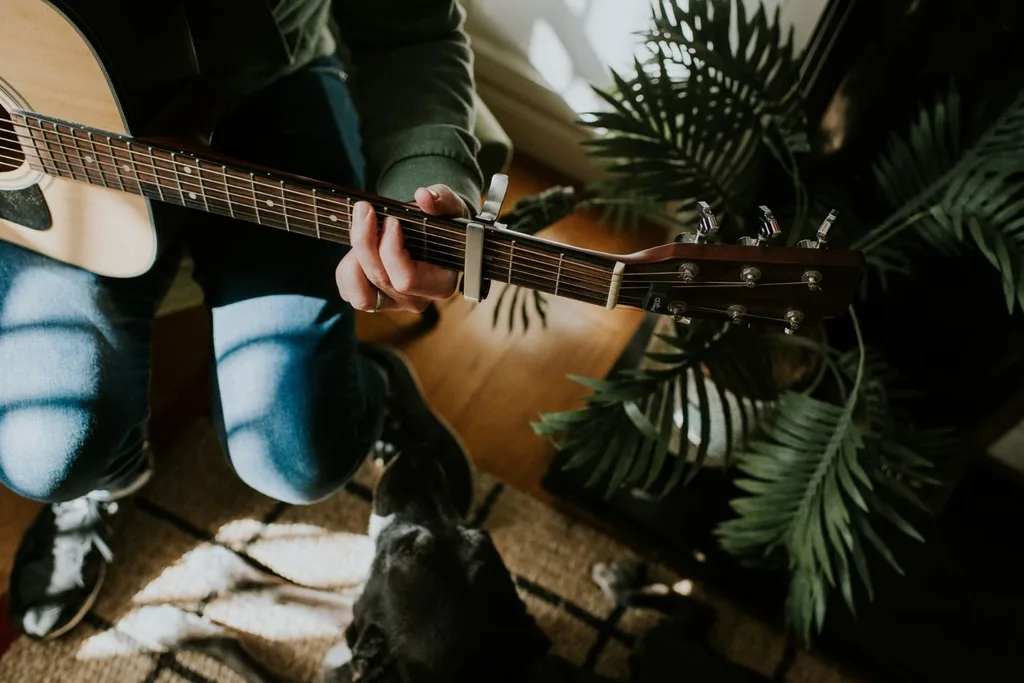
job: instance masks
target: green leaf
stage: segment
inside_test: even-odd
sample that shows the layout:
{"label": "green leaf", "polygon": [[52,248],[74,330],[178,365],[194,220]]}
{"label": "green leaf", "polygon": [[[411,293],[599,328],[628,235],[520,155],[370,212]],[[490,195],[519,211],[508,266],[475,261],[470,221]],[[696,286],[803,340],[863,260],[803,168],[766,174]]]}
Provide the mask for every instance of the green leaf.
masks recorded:
{"label": "green leaf", "polygon": [[[623,209],[673,204],[672,216],[695,212],[699,200],[707,201],[722,222],[732,217],[738,230],[748,218],[747,209],[752,208],[754,193],[765,155],[756,133],[760,128],[756,119],[740,120],[739,114],[711,88],[690,87],[681,92],[665,55],[655,54],[649,62],[634,64],[634,73],[626,77],[613,70],[611,75],[616,85],[613,93],[597,92],[612,107],[612,111],[592,113],[583,118],[581,124],[601,132],[584,146],[588,155],[601,162],[610,180],[597,186],[599,201],[626,200],[611,207]],[[627,211],[619,216],[618,227],[634,218]],[[722,125],[703,125],[708,120],[719,121]],[[744,135],[744,128],[755,132],[755,136]],[[736,126],[725,123],[732,119]]]}
{"label": "green leaf", "polygon": [[1024,177],[1024,89],[980,135],[972,136],[961,128],[961,103],[955,84],[928,106],[922,108],[904,138],[893,132],[883,155],[876,161],[873,171],[878,187],[894,211],[883,223],[852,245],[865,252],[870,263],[886,265],[887,256],[873,256],[873,252],[886,245],[889,254],[900,249],[898,239],[906,228],[913,227],[926,244],[948,254],[970,246],[976,247],[1002,276],[1003,293],[1009,313],[1024,305]]}
{"label": "green leaf", "polygon": [[[787,37],[782,36],[779,7],[771,18],[762,3],[749,18],[745,6],[741,4],[723,3],[710,0],[659,0],[654,9],[654,26],[646,33],[647,48],[688,70],[691,76],[678,78],[674,84],[677,97],[686,98],[695,92],[706,91],[715,93],[723,110],[731,112],[737,122],[752,125],[776,157],[794,170],[788,161],[795,155],[809,150],[808,126],[800,89],[800,60],[792,41],[792,30]],[[732,41],[734,26],[738,40]]]}
{"label": "green leaf", "polygon": [[898,511],[896,504],[907,498],[908,485],[890,474],[898,471],[910,481],[921,482],[917,473],[928,460],[902,445],[884,381],[894,375],[879,357],[864,348],[856,318],[852,316],[859,345],[855,353],[841,355],[835,362],[837,372],[853,380],[845,402],[837,405],[802,393],[785,392],[763,426],[760,436],[739,454],[737,468],[747,476],[733,482],[742,493],[730,502],[738,516],[720,524],[715,531],[724,550],[742,559],[769,558],[776,549],[784,549],[790,571],[790,590],[786,607],[787,624],[805,640],[821,629],[825,616],[827,591],[838,590],[852,611],[856,607],[850,567],[857,572],[870,597],[874,597],[864,549],[870,546],[899,572],[899,564],[871,523],[878,518],[914,538],[922,539],[911,523]]}

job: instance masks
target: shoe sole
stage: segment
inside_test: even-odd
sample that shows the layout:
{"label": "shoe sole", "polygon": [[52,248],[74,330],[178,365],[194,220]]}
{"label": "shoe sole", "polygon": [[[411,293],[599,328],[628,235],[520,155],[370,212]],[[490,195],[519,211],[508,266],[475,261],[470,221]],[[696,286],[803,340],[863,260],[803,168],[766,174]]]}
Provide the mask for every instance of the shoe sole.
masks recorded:
{"label": "shoe sole", "polygon": [[92,608],[97,598],[104,583],[107,570],[106,562],[101,564],[97,582],[94,588],[76,614],[68,623],[44,636],[28,636],[32,639],[42,641],[52,641],[58,639],[77,627]]}
{"label": "shoe sole", "polygon": [[467,508],[466,519],[473,511],[477,503],[476,486],[477,471],[469,450],[461,436],[445,418],[437,412],[433,405],[428,401],[414,366],[407,356],[399,350],[391,348],[372,347],[363,343],[362,347],[363,352],[370,356],[391,356],[401,364],[405,373],[412,383],[427,409],[452,437],[460,450],[469,469],[470,479],[470,495]]}

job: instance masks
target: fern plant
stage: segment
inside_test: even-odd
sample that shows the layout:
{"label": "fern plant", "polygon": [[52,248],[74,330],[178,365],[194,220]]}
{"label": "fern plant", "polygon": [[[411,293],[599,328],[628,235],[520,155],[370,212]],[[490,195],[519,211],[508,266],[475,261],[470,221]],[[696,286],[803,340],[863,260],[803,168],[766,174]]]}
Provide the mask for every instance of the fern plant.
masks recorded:
{"label": "fern plant", "polygon": [[[790,579],[785,615],[790,629],[808,643],[825,623],[828,598],[835,592],[855,612],[861,592],[873,600],[868,560],[873,551],[898,572],[900,563],[884,540],[886,526],[920,540],[914,516],[927,513],[922,493],[937,483],[934,463],[950,445],[949,434],[914,430],[899,413],[898,378],[862,337],[854,307],[847,318],[857,342],[850,348],[835,348],[817,340],[699,320],[657,338],[672,347],[670,354],[648,352],[648,365],[603,379],[571,377],[590,391],[578,409],[540,415],[532,426],[565,453],[565,467],[589,469],[588,483],[611,495],[626,488],[660,498],[686,486],[707,463],[708,444],[715,433],[726,433],[721,464],[734,478],[733,516],[716,529],[721,548],[744,562],[786,571]],[[840,238],[866,255],[872,284],[912,275],[907,256],[915,250],[978,251],[999,271],[1008,312],[1024,306],[1024,91],[996,115],[982,120],[963,108],[955,85],[930,95],[905,130],[894,132],[870,169],[846,169],[870,179],[884,212],[846,211],[844,193],[826,185],[808,154],[808,125],[799,88],[800,59],[779,27],[779,15],[724,0],[654,0],[650,29],[640,38],[647,56],[637,59],[632,74],[613,73],[614,89],[598,91],[608,106],[581,119],[596,135],[585,143],[589,154],[606,168],[609,176],[571,210],[600,209],[612,229],[628,229],[652,214],[675,232],[688,232],[695,201],[707,201],[720,218],[719,240],[730,242],[742,234],[767,178],[790,177],[793,195],[772,210],[783,220],[790,244],[806,236],[833,206],[842,207]],[[773,351],[795,344],[815,355],[824,374],[821,380],[799,388],[782,388],[773,373]]]}

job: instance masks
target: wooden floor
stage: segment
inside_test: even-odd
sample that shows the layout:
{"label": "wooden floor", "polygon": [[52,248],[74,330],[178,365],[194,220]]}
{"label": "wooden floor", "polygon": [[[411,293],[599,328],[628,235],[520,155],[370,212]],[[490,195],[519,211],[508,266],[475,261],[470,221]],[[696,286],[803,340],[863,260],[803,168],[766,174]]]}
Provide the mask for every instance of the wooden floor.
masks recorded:
{"label": "wooden floor", "polygon": [[[358,332],[361,338],[395,345],[405,351],[416,367],[428,398],[464,438],[479,468],[497,475],[509,484],[545,499],[539,484],[554,451],[550,444],[531,430],[530,423],[540,412],[573,408],[586,389],[566,378],[570,374],[601,376],[610,368],[641,320],[641,314],[630,311],[609,311],[597,306],[550,298],[547,330],[534,325],[524,334],[519,326],[509,334],[504,319],[492,330],[493,309],[502,285],[495,285],[488,301],[473,305],[458,296],[441,304],[442,320],[435,329],[417,338],[409,337],[419,318],[410,314],[359,315]],[[153,417],[163,425],[181,423],[181,419],[165,419],[188,401],[206,399],[206,321],[200,314],[174,316],[177,328],[168,330],[170,322],[159,320],[154,343]],[[656,235],[612,235],[589,216],[573,216],[546,230],[545,238],[620,254],[652,246],[660,241]],[[39,507],[0,488],[0,594],[6,589],[7,571],[21,535]],[[520,197],[568,181],[527,159],[519,158],[512,164],[506,209]],[[185,385],[191,382],[193,396],[187,396]]]}

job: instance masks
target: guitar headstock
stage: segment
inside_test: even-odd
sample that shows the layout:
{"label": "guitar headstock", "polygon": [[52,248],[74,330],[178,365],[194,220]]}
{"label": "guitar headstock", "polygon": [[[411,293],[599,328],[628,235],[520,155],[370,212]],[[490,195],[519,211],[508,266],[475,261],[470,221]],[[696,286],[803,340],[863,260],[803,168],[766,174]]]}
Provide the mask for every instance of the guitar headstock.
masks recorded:
{"label": "guitar headstock", "polygon": [[861,252],[828,249],[828,233],[837,216],[834,211],[824,220],[814,240],[803,240],[794,247],[782,247],[771,244],[782,231],[770,210],[762,205],[758,237],[743,237],[738,244],[711,243],[707,239],[718,230],[717,221],[706,203],[699,203],[697,234],[680,236],[676,242],[635,254],[624,259],[619,303],[659,314],[670,315],[682,322],[695,318],[716,318],[742,324],[781,326],[790,334],[802,327],[820,320],[844,315],[857,292],[865,272],[865,263]]}

